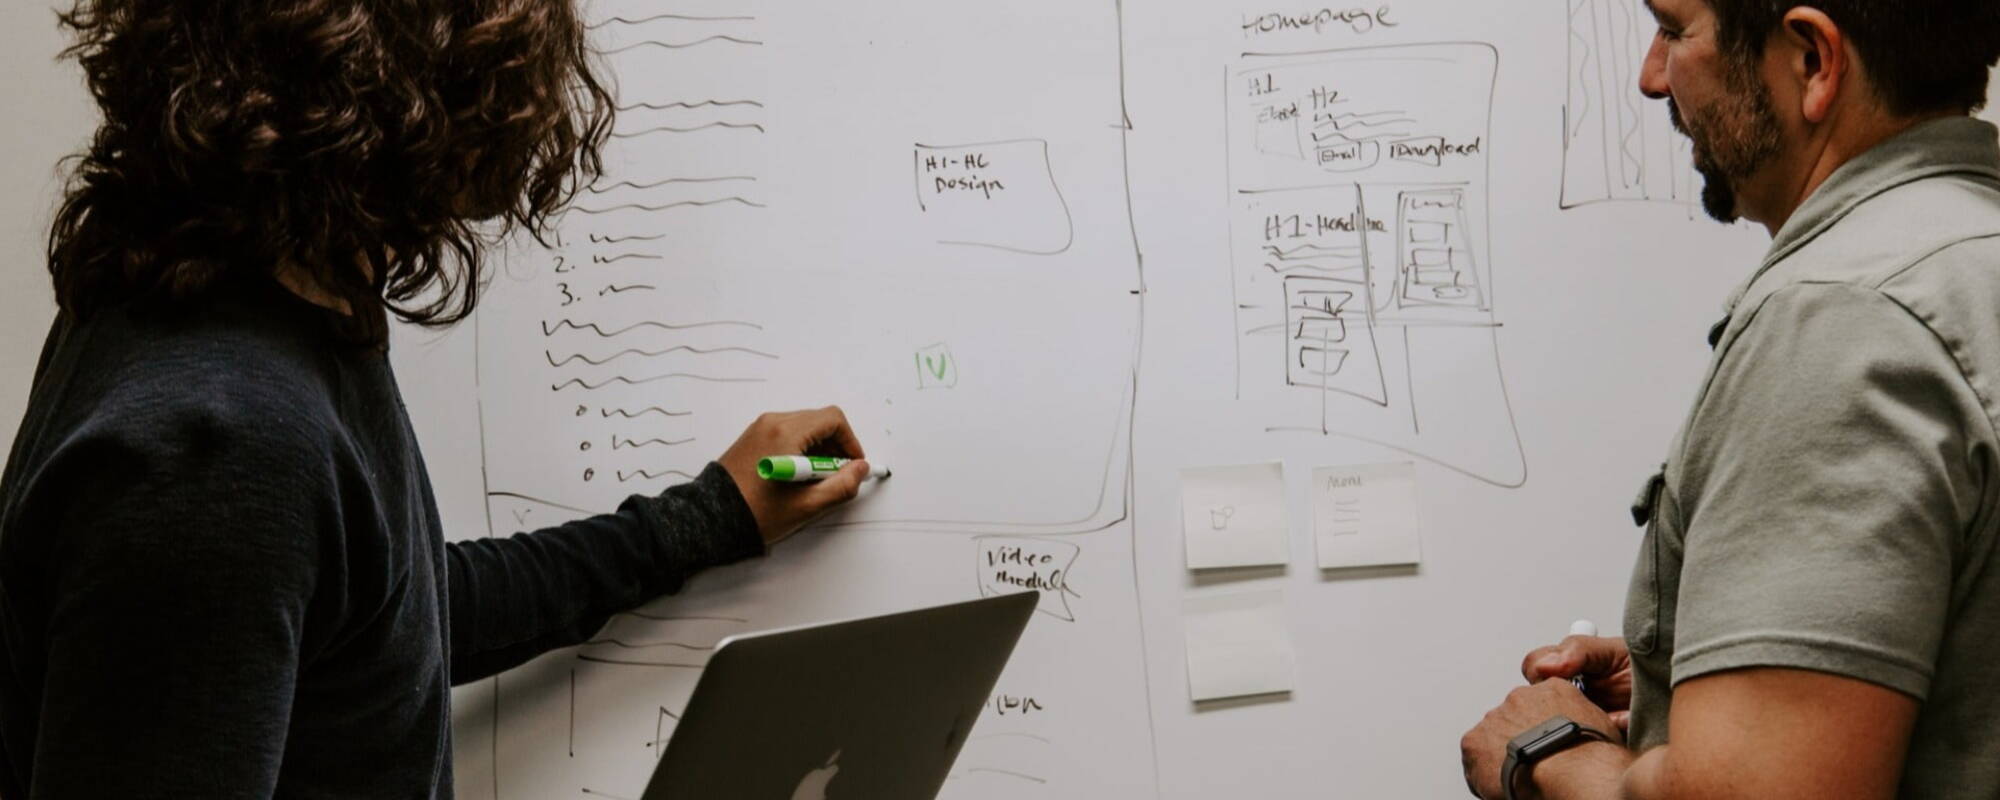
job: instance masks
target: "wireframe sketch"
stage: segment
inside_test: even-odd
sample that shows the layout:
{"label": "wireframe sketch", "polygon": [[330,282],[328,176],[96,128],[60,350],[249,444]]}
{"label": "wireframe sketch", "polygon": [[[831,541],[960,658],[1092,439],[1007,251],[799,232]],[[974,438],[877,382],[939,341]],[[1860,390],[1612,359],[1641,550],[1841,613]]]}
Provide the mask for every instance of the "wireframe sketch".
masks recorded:
{"label": "wireframe sketch", "polygon": [[1269,431],[1362,438],[1435,461],[1481,480],[1511,487],[1525,481],[1525,466],[1499,361],[1493,268],[1486,257],[1488,131],[1497,54],[1488,44],[1448,43],[1277,54],[1250,53],[1226,72],[1232,244],[1238,347],[1238,397],[1266,416]]}
{"label": "wireframe sketch", "polygon": [[1657,26],[1641,4],[1616,0],[1567,0],[1569,12],[1568,98],[1564,108],[1564,166],[1561,206],[1566,209],[1606,201],[1658,201],[1694,206],[1700,202],[1701,183],[1693,168],[1692,142],[1674,129],[1665,103],[1644,98],[1638,90],[1639,74]]}

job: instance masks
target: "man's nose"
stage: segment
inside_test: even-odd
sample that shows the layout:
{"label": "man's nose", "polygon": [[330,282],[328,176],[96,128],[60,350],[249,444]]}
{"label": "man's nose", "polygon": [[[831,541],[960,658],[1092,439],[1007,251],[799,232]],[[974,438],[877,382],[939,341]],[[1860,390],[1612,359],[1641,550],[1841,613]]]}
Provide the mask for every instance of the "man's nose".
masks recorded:
{"label": "man's nose", "polygon": [[1670,98],[1670,87],[1667,80],[1666,59],[1666,44],[1663,36],[1656,33],[1642,65],[1639,78],[1639,89],[1646,97],[1657,100]]}

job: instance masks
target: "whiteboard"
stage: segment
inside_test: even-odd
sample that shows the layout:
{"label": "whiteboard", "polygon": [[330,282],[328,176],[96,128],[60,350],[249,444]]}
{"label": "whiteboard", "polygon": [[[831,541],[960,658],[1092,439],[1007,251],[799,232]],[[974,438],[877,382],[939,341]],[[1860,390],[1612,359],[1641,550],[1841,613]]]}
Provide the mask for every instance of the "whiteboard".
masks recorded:
{"label": "whiteboard", "polygon": [[[448,333],[397,330],[393,353],[452,538],[474,538],[556,523],[696,473],[758,411],[839,402],[896,479],[762,559],[700,575],[685,592],[617,618],[595,642],[455,692],[457,782],[461,798],[636,797],[711,644],[729,633],[970,598],[1028,583],[1043,602],[946,786],[944,798],[1460,797],[1456,738],[1512,685],[1519,654],[1588,616],[1614,632],[1638,539],[1624,508],[1664,452],[1706,359],[1705,330],[1764,247],[1762,231],[1701,219],[1684,141],[1630,89],[1649,26],[1634,3],[1413,3],[1311,13],[1241,3],[912,0],[827,5],[789,0],[595,0],[587,10],[623,106],[608,175],[563,218],[555,246],[510,242],[478,317]],[[51,309],[39,252],[56,187],[53,159],[80,146],[93,117],[51,24],[0,30],[14,115],[8,125],[0,313],[0,431],[11,438]],[[1277,461],[1285,464],[1291,559],[1284,567],[1191,575],[1183,562],[1179,469]],[[1322,572],[1314,567],[1308,478],[1315,466],[1413,463],[1424,558],[1418,567]],[[1189,701],[1182,614],[1189,601],[1238,592],[1278,593],[1297,666],[1289,696],[1198,705]]]}

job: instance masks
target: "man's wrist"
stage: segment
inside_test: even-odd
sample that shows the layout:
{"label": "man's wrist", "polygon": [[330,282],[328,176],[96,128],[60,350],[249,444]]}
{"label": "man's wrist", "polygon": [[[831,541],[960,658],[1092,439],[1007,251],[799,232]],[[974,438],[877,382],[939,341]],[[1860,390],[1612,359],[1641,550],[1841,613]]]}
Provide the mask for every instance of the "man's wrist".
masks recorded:
{"label": "man's wrist", "polygon": [[1616,800],[1624,773],[1635,759],[1634,755],[1622,745],[1602,740],[1582,743],[1551,755],[1534,765],[1517,786],[1522,800]]}

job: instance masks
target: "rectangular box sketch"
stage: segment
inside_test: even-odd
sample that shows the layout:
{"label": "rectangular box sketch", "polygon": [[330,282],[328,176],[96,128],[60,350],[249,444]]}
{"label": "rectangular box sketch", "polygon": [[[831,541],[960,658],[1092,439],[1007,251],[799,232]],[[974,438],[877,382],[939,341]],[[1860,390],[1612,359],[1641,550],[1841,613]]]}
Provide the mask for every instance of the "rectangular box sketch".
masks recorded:
{"label": "rectangular box sketch", "polygon": [[1233,279],[1238,360],[1237,397],[1256,408],[1271,432],[1329,435],[1366,440],[1430,460],[1484,481],[1512,487],[1525,481],[1525,466],[1499,361],[1493,269],[1486,256],[1489,127],[1498,51],[1483,43],[1442,43],[1290,53],[1249,53],[1225,71]]}
{"label": "rectangular box sketch", "polygon": [[[1361,288],[1356,283],[1330,278],[1295,276],[1284,279],[1288,333],[1287,384],[1338,392],[1386,406],[1388,398],[1373,327],[1368,324],[1362,302],[1357,302]],[[1357,324],[1349,325],[1349,317],[1361,311]]]}
{"label": "rectangular box sketch", "polygon": [[1462,237],[1470,228],[1464,213],[1465,197],[1463,189],[1453,188],[1405,193],[1398,198],[1398,301],[1409,306],[1433,305],[1466,308],[1484,308],[1483,294],[1472,249]]}
{"label": "rectangular box sketch", "polygon": [[1568,0],[1568,41],[1567,98],[1564,110],[1564,164],[1561,207],[1565,209],[1609,201],[1654,201],[1696,206],[1702,185],[1692,166],[1692,142],[1675,130],[1665,103],[1644,98],[1639,89],[1639,75],[1657,26],[1641,4],[1617,0]]}
{"label": "rectangular box sketch", "polygon": [[1074,240],[1073,221],[1050,165],[1048,141],[1034,139],[956,145],[915,144],[912,155],[917,203],[927,230],[940,244],[985,247],[1030,255],[1060,255]]}

